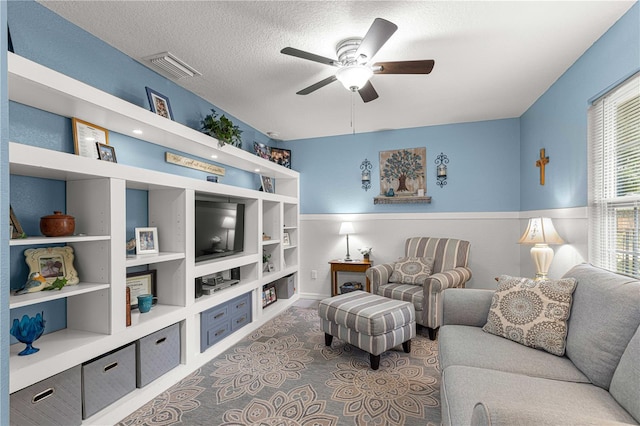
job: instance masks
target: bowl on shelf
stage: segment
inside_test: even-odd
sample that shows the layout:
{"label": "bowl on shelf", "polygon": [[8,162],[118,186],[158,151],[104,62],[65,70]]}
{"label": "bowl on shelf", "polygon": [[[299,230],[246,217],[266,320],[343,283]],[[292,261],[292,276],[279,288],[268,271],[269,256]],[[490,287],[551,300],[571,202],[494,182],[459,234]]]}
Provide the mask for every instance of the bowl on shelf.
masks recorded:
{"label": "bowl on shelf", "polygon": [[29,317],[28,315],[24,315],[20,321],[16,318],[13,320],[13,324],[10,332],[18,341],[27,345],[25,349],[17,355],[23,356],[32,354],[38,352],[40,348],[34,348],[32,345],[34,341],[41,337],[44,331],[45,327],[44,313],[38,313],[33,317]]}
{"label": "bowl on shelf", "polygon": [[54,211],[54,214],[41,217],[40,222],[40,230],[42,234],[48,237],[56,237],[73,235],[75,228],[75,218],[72,216],[64,214],[60,211]]}

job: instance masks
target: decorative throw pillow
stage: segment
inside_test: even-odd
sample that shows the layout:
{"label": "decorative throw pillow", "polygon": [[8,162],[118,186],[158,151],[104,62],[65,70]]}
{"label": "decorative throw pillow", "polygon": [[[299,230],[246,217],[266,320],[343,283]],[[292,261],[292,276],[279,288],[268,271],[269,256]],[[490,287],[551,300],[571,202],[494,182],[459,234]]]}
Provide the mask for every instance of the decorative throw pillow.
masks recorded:
{"label": "decorative throw pillow", "polygon": [[416,257],[405,257],[397,260],[394,265],[394,269],[389,279],[389,282],[394,283],[421,285],[426,281],[427,277],[431,275],[434,261],[434,258]]}
{"label": "decorative throw pillow", "polygon": [[531,279],[501,275],[499,279],[499,283],[493,298],[487,321],[483,329],[486,332],[500,336],[530,347],[544,350],[555,355],[562,356],[565,352],[567,329],[567,320],[570,313],[572,298],[577,282],[574,278],[535,281]]}

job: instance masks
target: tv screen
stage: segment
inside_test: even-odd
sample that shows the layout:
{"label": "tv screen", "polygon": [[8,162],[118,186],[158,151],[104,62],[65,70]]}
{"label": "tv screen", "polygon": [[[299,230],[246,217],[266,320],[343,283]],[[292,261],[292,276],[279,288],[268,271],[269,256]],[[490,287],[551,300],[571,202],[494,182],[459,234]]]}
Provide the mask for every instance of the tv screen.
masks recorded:
{"label": "tv screen", "polygon": [[196,200],[195,213],[195,258],[196,262],[227,256],[244,251],[244,204],[232,202],[222,202],[203,200]]}

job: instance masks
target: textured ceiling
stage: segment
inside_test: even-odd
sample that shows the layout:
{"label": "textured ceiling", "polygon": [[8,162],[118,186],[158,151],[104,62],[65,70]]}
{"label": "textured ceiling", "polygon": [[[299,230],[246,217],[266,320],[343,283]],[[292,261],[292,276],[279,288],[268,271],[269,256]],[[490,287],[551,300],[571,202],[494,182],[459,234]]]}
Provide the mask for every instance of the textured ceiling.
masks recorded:
{"label": "textured ceiling", "polygon": [[203,74],[199,77],[180,79],[177,83],[264,133],[277,132],[279,139],[290,140],[352,133],[351,120],[352,94],[336,82],[305,96],[295,95],[297,91],[333,74],[336,68],[280,54],[282,47],[290,46],[334,59],[337,42],[350,37],[363,37],[376,16],[386,19],[400,27],[375,57],[375,61],[435,59],[435,68],[430,75],[374,75],[372,82],[381,97],[365,105],[357,94],[355,100],[355,132],[364,132],[516,117],[523,113],[612,25],[633,5],[634,1],[472,1],[468,2],[432,1],[93,1],[39,1],[43,5],[136,60],[168,50]]}

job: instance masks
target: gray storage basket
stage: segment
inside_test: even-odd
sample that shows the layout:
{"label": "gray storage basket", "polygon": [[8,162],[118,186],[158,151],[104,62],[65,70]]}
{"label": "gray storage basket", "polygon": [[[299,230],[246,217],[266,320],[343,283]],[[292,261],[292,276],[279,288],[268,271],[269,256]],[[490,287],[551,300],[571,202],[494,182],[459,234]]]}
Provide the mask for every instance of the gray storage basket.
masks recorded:
{"label": "gray storage basket", "polygon": [[135,346],[131,344],[125,347],[86,363],[82,367],[82,387],[83,419],[88,418],[132,391],[136,389],[136,361]]}
{"label": "gray storage basket", "polygon": [[140,339],[136,342],[137,388],[142,388],[157,378],[179,365],[181,352],[180,345],[180,335],[179,324],[175,324]]}
{"label": "gray storage basket", "polygon": [[10,395],[10,424],[18,426],[37,425],[62,425],[67,426],[78,425],[82,424],[81,381],[81,367],[79,365],[70,369],[30,386]]}

